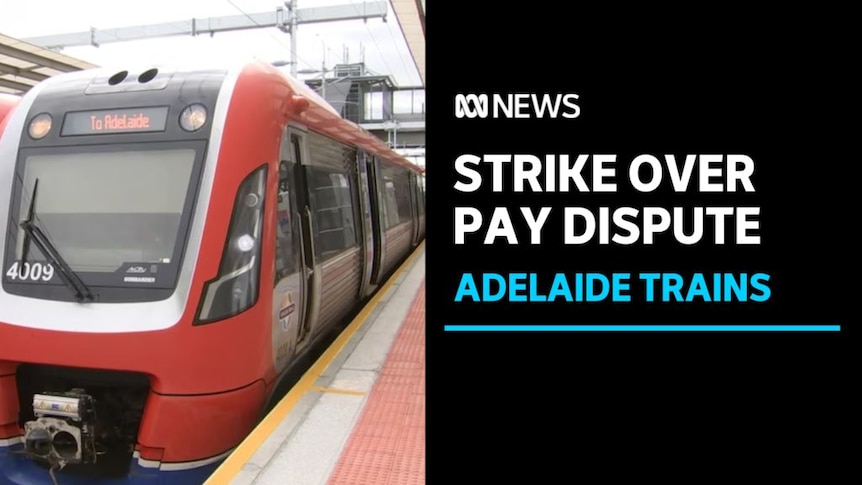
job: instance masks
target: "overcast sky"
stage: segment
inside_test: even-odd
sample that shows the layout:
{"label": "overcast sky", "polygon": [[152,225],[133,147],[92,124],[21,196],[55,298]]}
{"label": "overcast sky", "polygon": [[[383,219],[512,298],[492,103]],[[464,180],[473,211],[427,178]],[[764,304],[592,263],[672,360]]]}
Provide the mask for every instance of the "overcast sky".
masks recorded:
{"label": "overcast sky", "polygon": [[[92,27],[102,29],[222,16],[274,11],[285,2],[274,0],[89,0],[82,2],[63,0],[0,0],[0,33],[17,38],[86,31]],[[379,18],[374,19],[300,25],[297,30],[298,69],[320,69],[324,58],[327,68],[344,61],[344,48],[348,50],[349,62],[359,62],[363,47],[366,66],[376,74],[393,76],[399,86],[421,86],[421,81],[394,12],[390,4],[386,22]],[[242,60],[254,57],[270,62],[290,60],[290,36],[273,27],[198,37],[184,36],[105,44],[99,47],[69,47],[60,52],[102,66],[118,67],[131,60],[135,63],[170,63]],[[363,0],[298,0],[298,9],[329,5],[360,4]]]}

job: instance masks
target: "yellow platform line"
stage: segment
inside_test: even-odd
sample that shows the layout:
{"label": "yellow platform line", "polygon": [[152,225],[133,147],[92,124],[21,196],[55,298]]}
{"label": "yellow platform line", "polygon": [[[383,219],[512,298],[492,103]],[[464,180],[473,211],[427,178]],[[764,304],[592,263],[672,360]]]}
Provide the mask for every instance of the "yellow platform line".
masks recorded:
{"label": "yellow platform line", "polygon": [[285,418],[305,394],[315,388],[314,384],[366,320],[379,302],[405,270],[411,266],[425,245],[424,239],[407,259],[377,292],[345,329],[273,409],[212,474],[203,485],[220,485],[229,483]]}
{"label": "yellow platform line", "polygon": [[330,388],[319,387],[315,386],[310,389],[310,391],[325,393],[340,394],[345,395],[362,396],[367,393],[364,391],[350,390],[346,389]]}

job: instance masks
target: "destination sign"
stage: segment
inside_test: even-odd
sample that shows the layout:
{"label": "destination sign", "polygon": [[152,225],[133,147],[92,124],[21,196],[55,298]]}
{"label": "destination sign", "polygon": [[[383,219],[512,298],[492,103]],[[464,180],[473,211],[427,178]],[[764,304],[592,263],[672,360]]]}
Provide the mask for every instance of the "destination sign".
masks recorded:
{"label": "destination sign", "polygon": [[62,136],[124,133],[129,132],[150,132],[165,131],[169,107],[147,107],[145,108],[136,108],[81,112],[67,113],[64,122],[61,133]]}

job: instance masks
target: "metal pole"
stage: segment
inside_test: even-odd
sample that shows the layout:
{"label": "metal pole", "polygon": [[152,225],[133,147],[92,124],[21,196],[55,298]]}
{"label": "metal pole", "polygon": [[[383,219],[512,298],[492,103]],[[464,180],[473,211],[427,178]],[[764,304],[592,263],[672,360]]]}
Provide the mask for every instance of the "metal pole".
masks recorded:
{"label": "metal pole", "polygon": [[326,51],[326,47],[325,42],[321,39],[323,50],[322,58],[321,77],[321,95],[324,100],[326,100],[325,92],[326,80],[326,70],[325,63]]}
{"label": "metal pole", "polygon": [[290,28],[291,72],[292,77],[296,78],[298,69],[297,46],[297,38],[296,34],[297,28],[297,23],[296,6],[297,0],[290,0],[289,10],[291,27]]}

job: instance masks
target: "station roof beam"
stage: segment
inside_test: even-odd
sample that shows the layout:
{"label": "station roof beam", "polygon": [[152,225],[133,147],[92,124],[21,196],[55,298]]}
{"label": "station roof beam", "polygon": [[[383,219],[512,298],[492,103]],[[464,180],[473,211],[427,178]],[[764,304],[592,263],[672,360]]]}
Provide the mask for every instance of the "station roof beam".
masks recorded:
{"label": "station roof beam", "polygon": [[29,90],[39,82],[57,74],[93,68],[97,66],[72,57],[11,37],[0,34],[0,92],[16,94],[22,94]]}
{"label": "station roof beam", "polygon": [[412,56],[423,85],[425,84],[425,0],[391,0],[396,16],[403,32],[404,37]]}

